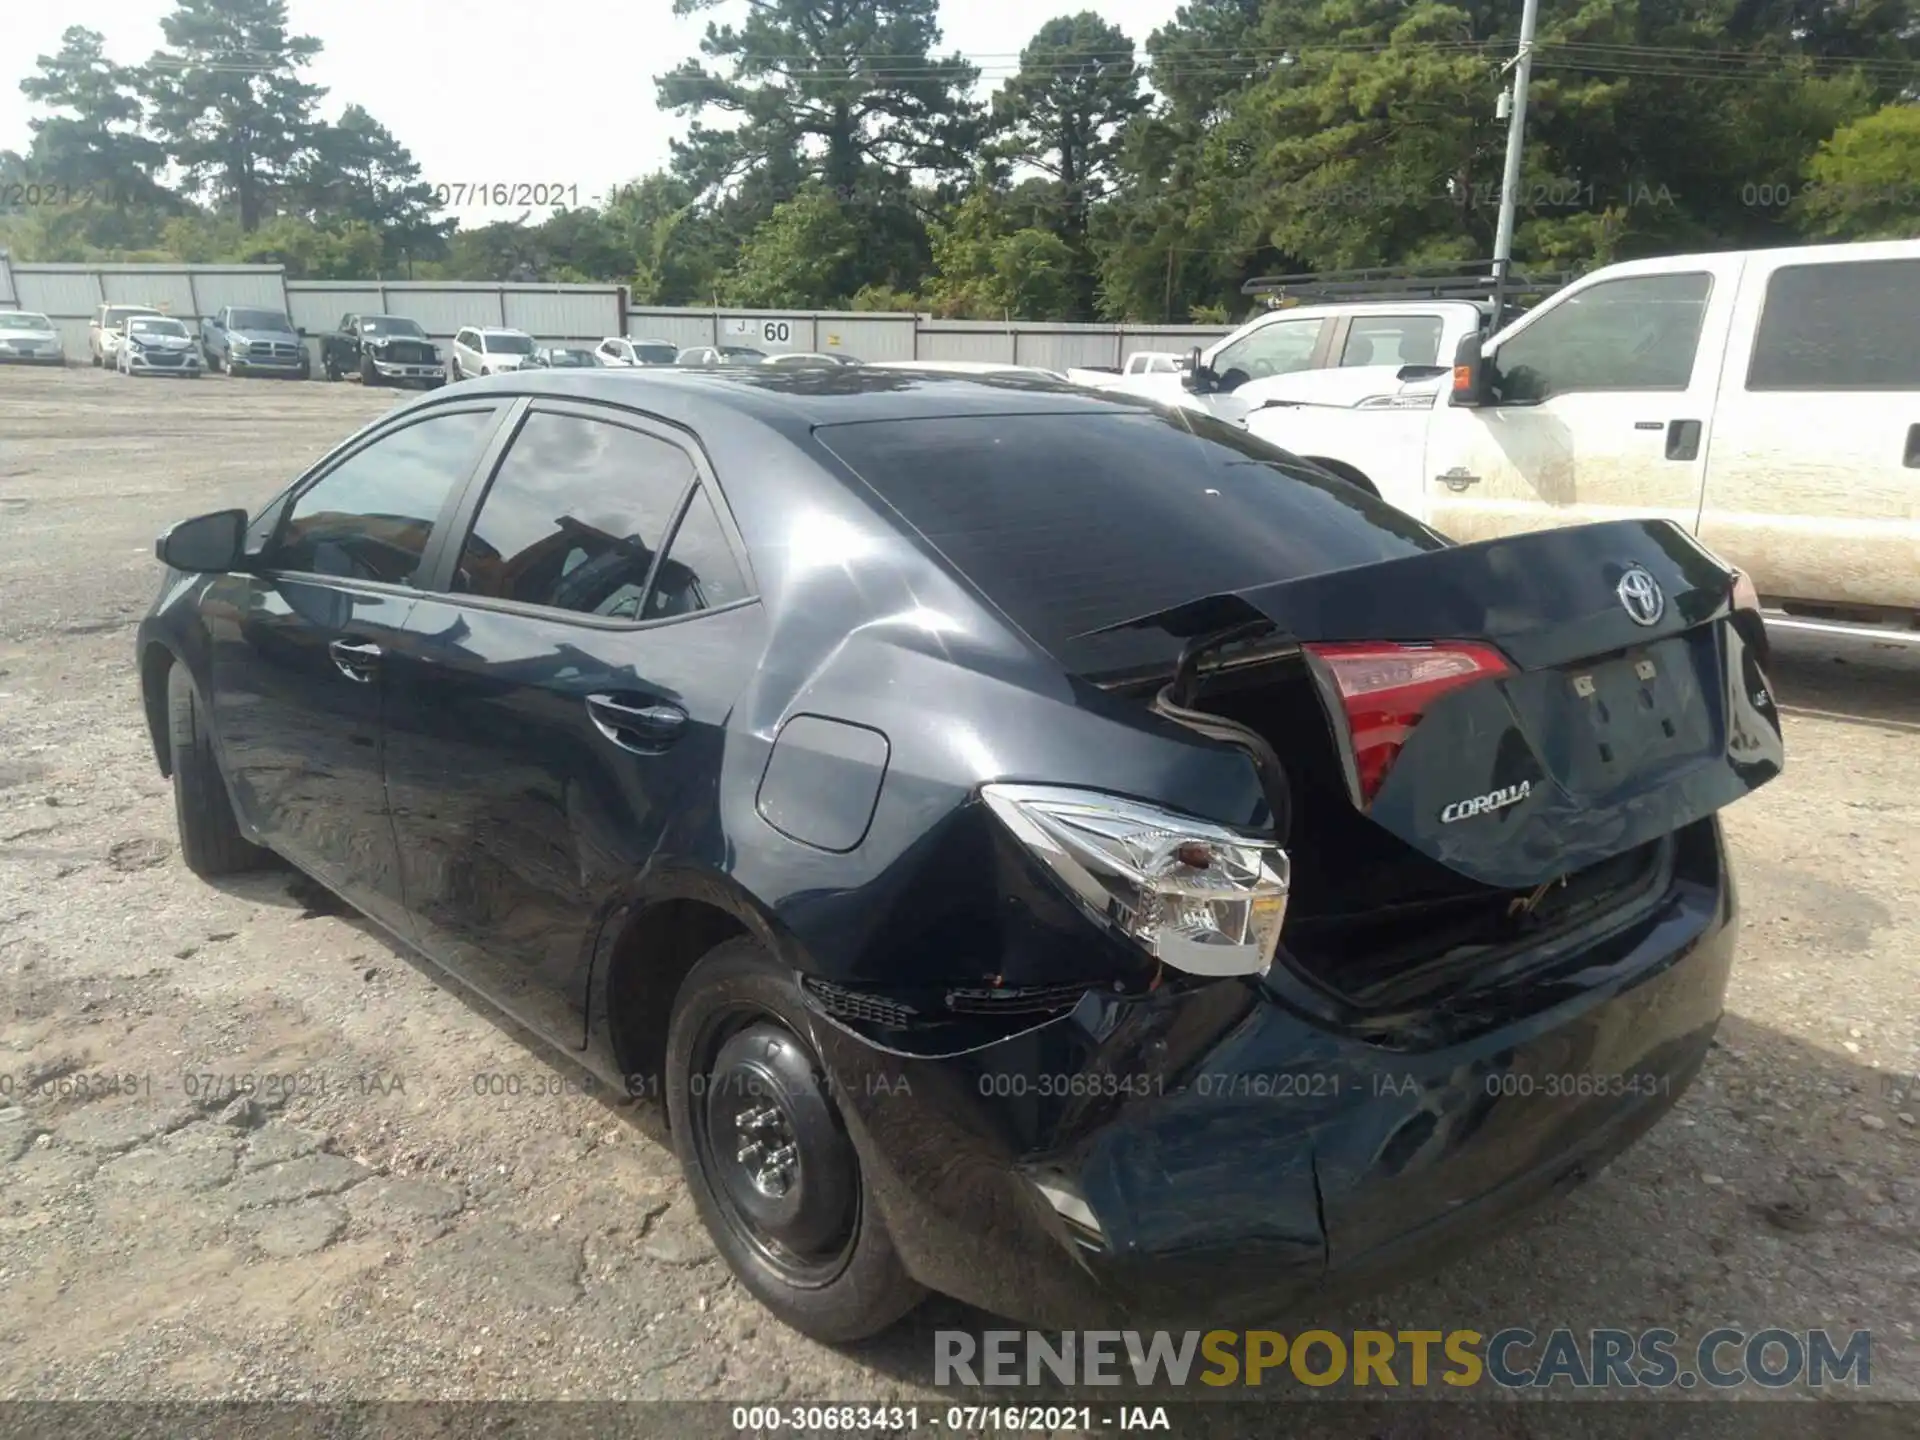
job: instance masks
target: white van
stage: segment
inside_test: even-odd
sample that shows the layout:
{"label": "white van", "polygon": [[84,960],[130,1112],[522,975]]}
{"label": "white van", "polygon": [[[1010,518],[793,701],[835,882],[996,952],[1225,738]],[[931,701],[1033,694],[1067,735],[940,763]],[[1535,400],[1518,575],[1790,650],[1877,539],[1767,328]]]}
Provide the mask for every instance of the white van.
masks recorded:
{"label": "white van", "polygon": [[1826,623],[1872,623],[1920,633],[1920,241],[1893,241],[1660,258],[1607,266],[1569,285],[1490,338],[1464,337],[1448,380],[1362,381],[1337,394],[1311,376],[1273,390],[1247,422],[1255,434],[1359,476],[1385,498],[1459,541],[1625,516],[1667,516],[1750,576],[1768,608]]}

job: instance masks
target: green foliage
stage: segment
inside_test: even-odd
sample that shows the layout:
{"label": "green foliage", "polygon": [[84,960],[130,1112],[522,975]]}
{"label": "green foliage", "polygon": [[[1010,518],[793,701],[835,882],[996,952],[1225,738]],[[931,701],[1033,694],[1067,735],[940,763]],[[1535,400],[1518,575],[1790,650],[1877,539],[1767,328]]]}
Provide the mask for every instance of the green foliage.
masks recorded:
{"label": "green foliage", "polygon": [[855,288],[849,284],[864,242],[844,206],[822,187],[809,187],[791,200],[776,206],[768,220],[754,231],[742,247],[738,262],[720,281],[726,305],[794,309],[830,308]]}
{"label": "green foliage", "polygon": [[[690,120],[669,168],[618,187],[603,205],[461,230],[442,218],[401,141],[353,103],[328,122],[304,73],[320,42],[290,31],[286,0],[173,0],[163,47],[145,67],[116,65],[96,32],[74,26],[20,85],[36,109],[25,153],[0,152],[0,182],[30,186],[43,202],[0,213],[0,241],[23,260],[274,260],[300,276],[628,282],[637,303],[910,310],[979,318],[1215,321],[1246,312],[1242,283],[1258,273],[1485,258],[1493,251],[1506,129],[1494,111],[1518,37],[1514,0],[1190,0],[1140,46],[1092,9],[1044,20],[1024,45],[1017,70],[981,106],[974,66],[941,50],[937,0],[675,0],[676,14],[714,13],[697,56],[657,78],[660,103]],[[1644,254],[1920,234],[1920,32],[1909,0],[1542,0],[1514,242],[1521,265],[1573,269]]]}
{"label": "green foliage", "polygon": [[950,319],[1071,319],[1075,308],[1075,258],[1067,243],[1051,231],[1030,227],[1016,228],[1001,202],[990,190],[980,188],[958,207],[949,221],[933,226],[934,271],[924,293],[931,312]]}
{"label": "green foliage", "polygon": [[1840,129],[1821,145],[1807,166],[1808,184],[1799,198],[1799,212],[1816,234],[1849,240],[1920,237],[1920,106],[1905,103],[1887,106]]}

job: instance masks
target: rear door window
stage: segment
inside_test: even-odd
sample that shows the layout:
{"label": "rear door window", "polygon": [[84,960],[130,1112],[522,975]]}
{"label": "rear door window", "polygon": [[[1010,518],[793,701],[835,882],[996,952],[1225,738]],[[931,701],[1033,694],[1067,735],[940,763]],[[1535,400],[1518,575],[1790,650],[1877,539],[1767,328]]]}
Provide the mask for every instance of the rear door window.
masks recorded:
{"label": "rear door window", "polygon": [[1432,365],[1437,363],[1442,337],[1443,321],[1436,315],[1367,315],[1351,318],[1337,364],[1341,367],[1376,365]]}
{"label": "rear door window", "polygon": [[1784,266],[1770,276],[1746,382],[1747,390],[1920,390],[1920,259],[1893,260]]}
{"label": "rear door window", "polygon": [[642,620],[642,603],[657,554],[696,474],[690,456],[672,443],[608,421],[564,413],[533,411],[515,435],[482,502],[464,546],[452,585],[456,592],[613,619]]}

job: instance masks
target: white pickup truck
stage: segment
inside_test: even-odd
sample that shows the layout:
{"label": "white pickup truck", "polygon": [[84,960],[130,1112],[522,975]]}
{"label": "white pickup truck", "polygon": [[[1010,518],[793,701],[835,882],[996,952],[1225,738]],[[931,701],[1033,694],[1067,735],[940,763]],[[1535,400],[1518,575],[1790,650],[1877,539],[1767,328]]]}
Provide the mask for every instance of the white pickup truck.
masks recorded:
{"label": "white pickup truck", "polygon": [[[1300,368],[1282,377],[1234,385],[1222,418],[1242,418],[1253,433],[1329,467],[1459,541],[1631,515],[1672,518],[1752,579],[1765,604],[1807,628],[1871,627],[1872,636],[1920,643],[1920,241],[1890,241],[1658,258],[1604,267],[1571,284],[1484,340],[1468,302],[1427,305],[1452,370],[1395,368],[1431,355],[1402,347],[1357,366]],[[1229,336],[1198,374],[1201,389],[1234,349],[1264,332]],[[1335,343],[1324,319],[1318,346]]]}

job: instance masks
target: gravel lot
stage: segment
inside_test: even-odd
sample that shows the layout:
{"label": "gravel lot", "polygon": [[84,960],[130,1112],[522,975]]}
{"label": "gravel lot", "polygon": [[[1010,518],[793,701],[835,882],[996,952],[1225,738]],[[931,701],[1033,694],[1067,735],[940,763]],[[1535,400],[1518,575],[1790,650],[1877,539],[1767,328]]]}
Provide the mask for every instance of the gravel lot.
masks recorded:
{"label": "gravel lot", "polygon": [[[212,887],[179,863],[168,789],[154,767],[137,705],[131,636],[158,583],[152,537],[171,520],[227,505],[253,505],[400,395],[318,383],[130,380],[78,368],[55,374],[0,370],[0,1078],[0,1399],[105,1398],[952,1400],[932,1386],[933,1329],[994,1323],[952,1304],[936,1304],[882,1342],[836,1351],[786,1332],[732,1283],[697,1227],[653,1112],[579,1093],[581,1077],[286,872]],[[1717,1056],[1674,1115],[1606,1173],[1534,1224],[1434,1278],[1310,1319],[1328,1328],[1670,1327],[1691,1336],[1717,1325],[1873,1331],[1873,1396],[1920,1400],[1920,927],[1920,662],[1858,645],[1842,652],[1794,641],[1774,677],[1789,714],[1790,773],[1728,818],[1746,908],[1743,951]],[[230,1105],[195,1075],[297,1073],[297,1092]],[[131,1075],[137,1095],[63,1095],[57,1076]],[[474,1077],[491,1075],[520,1094],[480,1097]]]}

